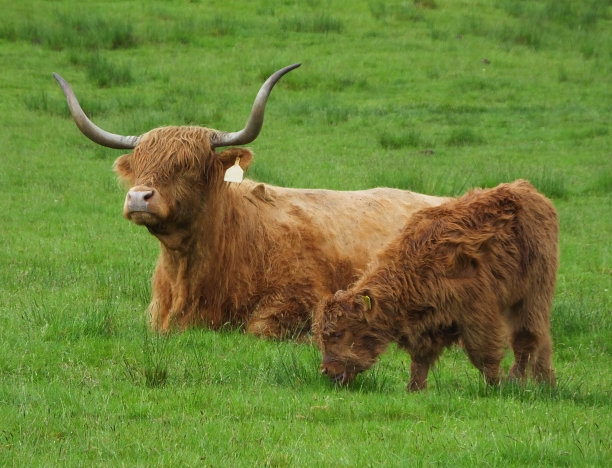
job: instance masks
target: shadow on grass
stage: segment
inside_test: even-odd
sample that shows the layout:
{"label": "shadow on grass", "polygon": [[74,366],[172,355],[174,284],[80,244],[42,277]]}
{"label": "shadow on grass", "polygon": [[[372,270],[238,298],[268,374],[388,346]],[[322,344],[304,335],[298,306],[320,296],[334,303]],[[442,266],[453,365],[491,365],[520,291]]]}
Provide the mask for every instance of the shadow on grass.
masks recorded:
{"label": "shadow on grass", "polygon": [[383,365],[378,364],[368,371],[358,375],[350,385],[342,386],[330,380],[319,372],[319,367],[321,360],[320,354],[315,345],[295,344],[289,350],[285,345],[278,348],[278,355],[270,367],[271,380],[274,384],[286,387],[314,387],[318,389],[365,393],[379,393],[386,394],[394,391],[390,378]]}
{"label": "shadow on grass", "polygon": [[583,381],[570,375],[558,375],[557,388],[530,380],[525,383],[505,380],[500,384],[495,386],[487,385],[482,377],[475,371],[453,378],[443,377],[438,367],[434,366],[430,372],[427,390],[413,394],[398,389],[397,381],[390,369],[383,363],[378,363],[371,369],[358,375],[348,386],[340,386],[319,373],[320,355],[317,347],[301,344],[294,344],[287,349],[286,345],[278,348],[278,353],[269,368],[272,383],[283,387],[300,388],[313,388],[341,392],[363,394],[405,394],[407,399],[412,395],[426,395],[430,398],[444,397],[481,398],[496,398],[502,400],[512,400],[524,402],[546,402],[569,401],[582,406],[610,407],[612,399],[612,390],[603,387],[596,391],[588,390]]}
{"label": "shadow on grass", "polygon": [[169,344],[171,335],[160,335],[143,328],[142,358],[138,360],[123,358],[125,375],[129,381],[138,386],[143,385],[150,388],[160,388],[165,386],[168,380],[170,355]]}
{"label": "shadow on grass", "polygon": [[498,385],[487,385],[483,378],[477,374],[470,372],[469,376],[448,380],[441,379],[435,370],[430,374],[430,391],[450,397],[456,396],[462,393],[464,398],[472,397],[476,400],[482,398],[488,399],[492,398],[507,401],[518,401],[524,403],[561,402],[571,402],[577,405],[588,407],[610,407],[612,400],[612,390],[603,387],[595,392],[587,389],[584,381],[574,377],[565,375],[557,376],[557,386],[554,388],[547,384],[539,383],[529,380],[525,383],[521,383],[514,381],[504,380]]}

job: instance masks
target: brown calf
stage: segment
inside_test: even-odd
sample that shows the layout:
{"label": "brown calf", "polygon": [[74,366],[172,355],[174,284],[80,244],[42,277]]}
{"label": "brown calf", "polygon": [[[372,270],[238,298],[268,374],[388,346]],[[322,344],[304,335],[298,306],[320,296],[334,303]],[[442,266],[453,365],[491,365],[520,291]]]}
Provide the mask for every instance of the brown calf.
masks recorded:
{"label": "brown calf", "polygon": [[400,236],[383,249],[366,273],[347,291],[340,291],[322,302],[315,313],[313,327],[314,337],[322,352],[321,371],[342,384],[350,382],[356,374],[371,367],[390,342],[395,342],[412,357],[408,390],[419,390],[425,388],[429,368],[445,348],[461,339],[470,360],[483,374],[488,384],[499,382],[499,367],[508,337],[516,359],[510,371],[510,378],[524,381],[529,363],[536,380],[556,384],[551,360],[552,348],[549,317],[555,287],[558,262],[558,218],[552,203],[525,180],[519,180],[490,189],[474,191],[436,207],[422,209],[412,217]]}

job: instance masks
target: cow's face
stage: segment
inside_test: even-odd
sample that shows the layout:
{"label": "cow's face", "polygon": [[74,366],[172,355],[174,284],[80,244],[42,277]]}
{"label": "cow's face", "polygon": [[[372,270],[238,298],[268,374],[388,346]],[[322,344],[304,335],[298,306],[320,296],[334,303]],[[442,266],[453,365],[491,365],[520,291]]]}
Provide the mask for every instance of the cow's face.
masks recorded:
{"label": "cow's face", "polygon": [[165,127],[156,129],[139,136],[125,136],[105,131],[93,123],[84,112],[69,84],[59,74],[53,73],[64,93],[72,116],[83,134],[99,145],[119,149],[134,149],[133,153],[120,157],[115,164],[115,171],[130,188],[124,206],[124,215],[137,224],[144,225],[166,245],[180,246],[193,231],[192,227],[202,212],[216,202],[214,195],[223,185],[223,172],[238,161],[243,170],[247,169],[252,157],[251,151],[234,147],[218,153],[214,149],[247,144],[256,139],[262,127],[266,102],[273,87],[282,76],[301,65],[297,63],[278,70],[265,81],[257,94],[245,127],[237,132],[218,131],[201,127]]}
{"label": "cow's face", "polygon": [[368,309],[372,306],[369,297],[364,295],[355,295],[339,290],[334,296],[323,301],[316,310],[313,323],[314,339],[321,351],[322,355],[321,372],[339,384],[349,384],[358,373],[368,369],[375,363],[378,356],[384,351],[386,344],[373,330],[366,317]]}
{"label": "cow's face", "polygon": [[130,187],[126,196],[123,213],[126,218],[137,224],[146,226],[151,232],[162,240],[169,240],[172,236],[185,234],[206,210],[207,203],[212,199],[215,192],[220,192],[225,183],[222,178],[224,173],[239,157],[241,168],[246,169],[252,158],[252,153],[248,150],[240,148],[231,148],[219,153],[215,152],[210,143],[210,135],[213,131],[200,127],[164,127],[152,131],[142,136],[139,143],[132,153],[121,156],[115,163],[114,170],[125,184]]}

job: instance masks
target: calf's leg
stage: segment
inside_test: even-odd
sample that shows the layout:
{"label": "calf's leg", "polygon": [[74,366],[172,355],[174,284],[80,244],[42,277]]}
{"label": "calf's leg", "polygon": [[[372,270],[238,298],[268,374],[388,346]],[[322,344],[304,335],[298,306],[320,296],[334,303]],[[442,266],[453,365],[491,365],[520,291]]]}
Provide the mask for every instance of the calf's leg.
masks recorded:
{"label": "calf's leg", "polygon": [[552,341],[549,333],[546,333],[545,336],[541,337],[537,354],[533,367],[533,372],[534,378],[538,381],[547,383],[553,387],[556,387],[556,378],[552,363]]}
{"label": "calf's leg", "polygon": [[510,371],[510,377],[521,381],[525,381],[528,365],[531,365],[534,378],[538,381],[546,382],[555,387],[556,382],[555,375],[552,365],[552,341],[550,335],[550,328],[549,313],[551,300],[550,295],[540,293],[530,295],[520,302],[512,309],[511,322],[512,332],[511,343],[515,357],[515,361]]}
{"label": "calf's leg", "polygon": [[414,343],[409,347],[414,348],[409,352],[412,360],[410,370],[410,380],[407,386],[407,391],[417,391],[425,389],[427,384],[428,371],[438,358],[442,352],[444,348],[449,346],[457,340],[457,334],[454,328],[452,334],[445,330],[437,330],[426,333],[418,339],[416,344]]}
{"label": "calf's leg", "polygon": [[407,386],[407,391],[416,392],[425,389],[427,385],[427,379],[430,363],[420,360],[413,358],[411,363],[410,370],[410,380]]}
{"label": "calf's leg", "polygon": [[488,385],[497,385],[500,379],[499,372],[500,365],[503,355],[505,331],[501,316],[495,317],[488,316],[484,314],[474,314],[481,319],[477,324],[467,325],[464,330],[462,336],[464,347],[472,364],[481,371]]}
{"label": "calf's leg", "polygon": [[531,332],[529,330],[521,329],[513,332],[511,338],[511,344],[514,354],[514,362],[509,373],[509,378],[523,382],[526,377],[527,364],[534,359],[537,346],[537,337]]}

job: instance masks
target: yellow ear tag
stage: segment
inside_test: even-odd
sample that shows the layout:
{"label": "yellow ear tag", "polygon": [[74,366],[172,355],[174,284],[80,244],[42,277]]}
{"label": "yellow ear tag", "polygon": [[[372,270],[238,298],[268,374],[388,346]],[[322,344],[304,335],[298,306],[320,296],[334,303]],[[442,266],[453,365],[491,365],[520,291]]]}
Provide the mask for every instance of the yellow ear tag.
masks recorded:
{"label": "yellow ear tag", "polygon": [[239,183],[243,181],[243,175],[244,171],[242,169],[239,164],[240,160],[240,157],[236,157],[235,164],[231,167],[225,172],[224,181],[228,182],[232,182]]}
{"label": "yellow ear tag", "polygon": [[372,306],[371,304],[371,300],[369,296],[365,295],[366,296],[362,296],[364,304],[366,305],[367,309],[367,310],[371,310]]}

